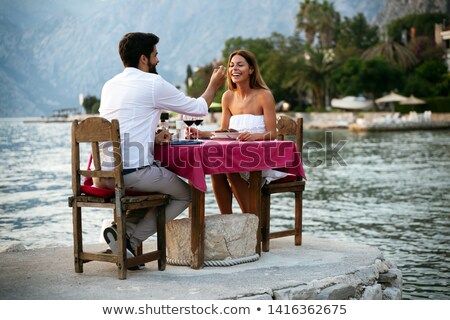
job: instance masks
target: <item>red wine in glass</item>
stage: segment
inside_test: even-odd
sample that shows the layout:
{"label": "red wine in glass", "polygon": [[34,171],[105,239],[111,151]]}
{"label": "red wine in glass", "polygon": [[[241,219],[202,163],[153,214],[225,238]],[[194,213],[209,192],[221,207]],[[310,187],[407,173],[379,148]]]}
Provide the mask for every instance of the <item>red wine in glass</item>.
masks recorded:
{"label": "red wine in glass", "polygon": [[195,118],[191,116],[185,115],[183,117],[184,124],[185,123],[188,128],[188,135],[187,140],[189,140],[191,139],[190,134],[191,136],[191,127],[195,122]]}
{"label": "red wine in glass", "polygon": [[198,118],[200,119],[196,119],[194,123],[195,123],[196,126],[198,126],[202,124],[203,120],[202,118]]}

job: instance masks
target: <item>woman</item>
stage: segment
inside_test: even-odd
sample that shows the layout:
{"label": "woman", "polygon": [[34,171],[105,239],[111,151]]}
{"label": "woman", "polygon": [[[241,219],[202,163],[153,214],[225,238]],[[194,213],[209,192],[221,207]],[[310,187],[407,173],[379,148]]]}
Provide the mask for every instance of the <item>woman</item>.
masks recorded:
{"label": "woman", "polygon": [[[238,50],[230,54],[228,61],[228,75],[227,79],[228,89],[222,96],[222,113],[221,130],[234,129],[242,133],[236,138],[240,141],[271,140],[276,138],[276,121],[275,100],[270,90],[262,79],[255,56],[247,50]],[[249,213],[249,200],[248,183],[245,178],[246,174],[233,173],[229,174],[220,174],[212,175],[212,186],[221,214],[232,214],[232,193],[236,198],[243,213]],[[212,136],[213,132],[198,131],[199,138]],[[270,175],[273,170],[264,170],[263,177]]]}

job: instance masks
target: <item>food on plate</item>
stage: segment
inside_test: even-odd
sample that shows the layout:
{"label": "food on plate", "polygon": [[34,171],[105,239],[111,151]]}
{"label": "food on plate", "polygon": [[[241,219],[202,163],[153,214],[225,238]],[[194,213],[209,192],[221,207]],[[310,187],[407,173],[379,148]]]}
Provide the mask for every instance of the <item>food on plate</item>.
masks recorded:
{"label": "food on plate", "polygon": [[217,130],[213,132],[218,133],[227,133],[234,132],[238,132],[237,130],[230,128],[229,129]]}

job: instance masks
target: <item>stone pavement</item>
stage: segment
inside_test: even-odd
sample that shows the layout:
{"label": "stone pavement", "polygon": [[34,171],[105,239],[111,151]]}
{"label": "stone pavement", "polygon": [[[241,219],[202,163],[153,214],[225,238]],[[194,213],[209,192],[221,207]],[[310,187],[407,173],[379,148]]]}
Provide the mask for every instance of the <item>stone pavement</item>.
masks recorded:
{"label": "stone pavement", "polygon": [[[292,299],[296,298],[309,299],[332,299],[332,296],[324,296],[322,292],[328,292],[330,287],[337,286],[339,290],[354,287],[348,294],[357,299],[361,296],[361,288],[376,284],[380,272],[388,272],[382,253],[376,248],[361,244],[323,239],[303,235],[303,246],[298,247],[294,246],[292,237],[271,240],[271,251],[263,254],[258,261],[226,267],[206,267],[200,270],[193,270],[188,267],[167,265],[166,271],[158,271],[156,262],[148,263],[143,271],[129,271],[127,280],[118,280],[116,266],[110,263],[92,262],[85,264],[83,274],[74,273],[72,247],[60,247],[0,253],[0,300],[28,300],[91,299],[182,300],[254,299]],[[99,251],[107,248],[102,244],[84,245]],[[145,247],[154,247],[154,242],[146,243]]]}

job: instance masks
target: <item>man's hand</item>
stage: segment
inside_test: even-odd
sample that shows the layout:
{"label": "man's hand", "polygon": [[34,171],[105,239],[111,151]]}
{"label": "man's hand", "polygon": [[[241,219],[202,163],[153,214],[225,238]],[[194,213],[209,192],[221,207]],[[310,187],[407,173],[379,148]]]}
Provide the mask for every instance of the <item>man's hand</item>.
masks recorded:
{"label": "man's hand", "polygon": [[223,66],[222,65],[217,68],[214,69],[210,81],[216,87],[218,91],[225,81],[227,77],[227,69]]}
{"label": "man's hand", "polygon": [[169,144],[172,139],[172,135],[168,130],[164,129],[158,129],[158,130],[155,135],[155,143],[158,144],[164,145],[165,144]]}
{"label": "man's hand", "polygon": [[216,94],[225,81],[227,77],[227,68],[221,65],[213,71],[207,88],[203,94],[202,95],[202,96],[205,100],[207,103],[209,107],[213,101]]}

